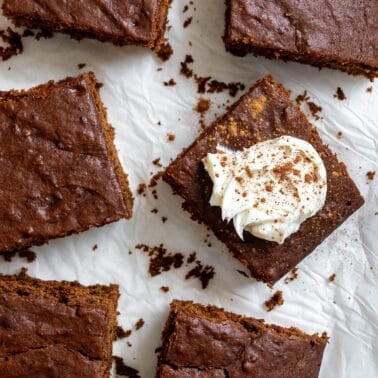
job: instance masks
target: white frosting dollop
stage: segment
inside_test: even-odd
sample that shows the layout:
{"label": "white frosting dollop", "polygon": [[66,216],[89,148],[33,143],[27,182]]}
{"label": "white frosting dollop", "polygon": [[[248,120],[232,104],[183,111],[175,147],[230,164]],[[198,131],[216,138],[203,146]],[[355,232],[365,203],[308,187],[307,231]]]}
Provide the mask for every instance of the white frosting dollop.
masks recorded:
{"label": "white frosting dollop", "polygon": [[287,237],[296,232],[304,221],[315,214],[324,206],[327,190],[327,174],[323,161],[312,145],[303,140],[289,136],[284,136],[259,143],[240,151],[233,151],[217,145],[217,153],[210,153],[202,161],[213,182],[213,188],[210,204],[214,206],[220,206],[222,210],[222,218],[228,221],[232,220],[237,233],[242,240],[244,230],[261,239],[272,241],[282,244]]}

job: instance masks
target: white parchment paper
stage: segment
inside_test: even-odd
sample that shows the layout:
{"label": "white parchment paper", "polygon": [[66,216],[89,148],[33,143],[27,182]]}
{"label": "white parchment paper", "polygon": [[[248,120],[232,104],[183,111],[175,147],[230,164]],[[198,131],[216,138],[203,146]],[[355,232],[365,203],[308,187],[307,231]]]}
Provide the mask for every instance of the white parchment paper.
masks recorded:
{"label": "white parchment paper", "polygon": [[[170,301],[174,298],[195,300],[205,304],[209,303],[285,326],[296,326],[310,333],[327,331],[330,337],[320,374],[322,378],[358,377],[378,377],[377,286],[378,224],[378,86],[361,77],[352,77],[340,72],[326,69],[320,70],[304,65],[251,57],[237,58],[225,52],[223,41],[225,7],[222,0],[196,0],[184,15],[182,11],[188,0],[174,0],[169,15],[170,30],[167,34],[175,54],[164,64],[150,50],[134,47],[117,47],[91,40],[75,41],[66,36],[57,34],[51,39],[37,41],[31,37],[24,40],[24,53],[0,64],[0,90],[28,88],[47,81],[76,75],[85,70],[92,70],[104,85],[101,94],[108,111],[109,119],[116,130],[115,142],[135,196],[134,217],[129,221],[123,221],[78,235],[53,241],[43,247],[33,248],[38,254],[37,260],[31,264],[16,258],[9,264],[0,260],[0,272],[11,274],[18,272],[21,266],[27,266],[30,275],[43,279],[63,280],[79,280],[82,284],[109,283],[114,282],[120,285],[119,322],[125,329],[132,329],[139,318],[146,320],[143,328],[133,332],[130,338],[114,343],[114,354],[122,356],[127,364],[138,369],[143,378],[154,377],[156,365],[155,348],[161,345],[160,336],[168,311]],[[204,227],[193,222],[181,208],[181,201],[164,182],[157,186],[158,200],[150,193],[145,197],[135,194],[139,183],[149,181],[151,174],[160,169],[151,162],[158,157],[164,166],[200,134],[199,117],[192,111],[199,98],[194,82],[179,76],[179,67],[186,54],[191,54],[195,61],[193,68],[200,76],[209,76],[222,81],[241,81],[248,87],[264,75],[270,73],[293,92],[293,98],[306,89],[312,100],[323,108],[319,122],[312,119],[323,139],[346,165],[366,201],[365,205],[299,265],[298,279],[286,285],[283,279],[275,285],[274,290],[282,290],[285,304],[268,313],[263,304],[274,291],[250,278],[243,277],[236,270],[244,269],[229,253]],[[134,248],[139,242],[154,246],[163,243],[171,252],[180,252],[187,256],[195,250],[202,263],[215,266],[216,274],[206,291],[202,289],[198,280],[185,280],[186,267],[151,278],[148,273],[148,257]],[[220,106],[227,100],[236,101],[225,94],[204,95],[213,102],[205,120],[208,125],[225,110]],[[348,98],[342,102],[333,97],[339,85]],[[173,77],[178,85],[169,88],[162,84]],[[367,180],[367,171],[377,171],[375,180]],[[194,21],[184,29],[183,23],[191,15]],[[167,133],[175,133],[174,142],[167,142]],[[8,21],[0,17],[0,28],[7,26]],[[86,69],[79,71],[78,63],[87,63]],[[169,286],[170,292],[162,293],[160,286]],[[328,279],[334,272],[337,276],[332,284]],[[162,215],[168,218],[166,224],[161,221]],[[367,92],[368,86],[373,86],[372,94]],[[208,247],[204,239],[209,239],[212,246]],[[150,213],[156,207],[158,214]],[[91,251],[96,243],[99,249]]]}

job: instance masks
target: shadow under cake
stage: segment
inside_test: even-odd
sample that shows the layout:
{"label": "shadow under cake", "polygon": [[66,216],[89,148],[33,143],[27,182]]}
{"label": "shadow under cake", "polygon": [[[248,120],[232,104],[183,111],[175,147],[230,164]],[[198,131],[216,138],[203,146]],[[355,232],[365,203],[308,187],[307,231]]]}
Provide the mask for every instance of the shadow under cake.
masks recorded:
{"label": "shadow under cake", "polygon": [[22,249],[35,245],[41,245],[51,239],[83,231],[125,218],[131,218],[133,201],[128,185],[127,177],[123,171],[113,142],[115,130],[107,123],[105,110],[100,99],[94,75],[90,73],[74,78],[68,78],[59,82],[51,82],[26,91],[0,92],[0,217],[1,221],[0,234],[0,253]]}
{"label": "shadow under cake", "polygon": [[0,369],[2,377],[76,377],[101,378],[109,377],[112,360],[112,343],[115,338],[117,306],[119,294],[117,285],[104,286],[100,285],[90,286],[83,286],[76,282],[70,282],[44,281],[32,278],[23,271],[19,274],[12,276],[0,275]]}
{"label": "shadow under cake", "polygon": [[126,45],[131,44],[145,46],[158,52],[164,41],[164,34],[170,0],[149,0],[145,1],[139,0],[134,1],[128,0],[97,1],[93,0],[80,1],[74,0],[61,1],[53,0],[3,0],[3,11],[5,15],[14,21],[17,26],[25,26],[29,28],[40,28],[48,31],[69,33],[72,37],[79,39],[87,37],[103,41],[109,41],[117,45]]}
{"label": "shadow under cake", "polygon": [[[349,176],[345,167],[322,141],[317,131],[309,122],[298,106],[290,98],[290,93],[274,81],[270,75],[260,80],[222,117],[216,121],[198,137],[190,147],[183,151],[167,169],[163,178],[184,200],[183,208],[191,214],[193,219],[206,224],[222,242],[224,242],[237,259],[249,269],[253,277],[267,283],[274,283],[293,268],[364,203],[358,189]],[[319,212],[302,223],[299,231],[291,235],[281,244],[257,238],[244,231],[244,241],[239,238],[232,223],[222,220],[220,207],[210,206],[209,201],[212,191],[213,184],[201,161],[207,154],[216,152],[217,144],[233,150],[241,150],[260,142],[279,137],[284,135],[289,135],[309,142],[322,158],[327,172],[327,194],[325,204]]]}
{"label": "shadow under cake", "polygon": [[163,344],[158,363],[157,378],[181,378],[185,377],[218,378],[236,377],[273,378],[291,378],[295,377],[318,378],[324,350],[328,341],[327,335],[308,335],[296,328],[285,328],[274,325],[267,325],[264,321],[227,312],[214,306],[205,306],[191,302],[174,300],[171,304],[171,310],[163,332]]}
{"label": "shadow under cake", "polygon": [[306,1],[288,0],[268,1],[246,0],[225,0],[227,4],[225,42],[227,50],[237,55],[243,56],[248,53],[252,53],[270,58],[296,61],[320,67],[328,67],[344,71],[352,75],[360,74],[372,79],[378,75],[378,2],[374,0],[357,1],[353,0],[318,0]]}

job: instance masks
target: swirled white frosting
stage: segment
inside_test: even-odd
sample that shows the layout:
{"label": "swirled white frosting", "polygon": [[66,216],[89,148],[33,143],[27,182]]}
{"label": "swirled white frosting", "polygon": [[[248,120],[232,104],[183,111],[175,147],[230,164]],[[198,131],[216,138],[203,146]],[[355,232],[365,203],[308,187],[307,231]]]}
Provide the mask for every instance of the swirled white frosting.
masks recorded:
{"label": "swirled white frosting", "polygon": [[259,238],[282,244],[287,237],[297,231],[302,223],[321,209],[325,202],[327,190],[327,175],[323,161],[312,145],[303,140],[289,136],[284,136],[259,143],[241,151],[233,151],[217,145],[217,153],[210,153],[202,161],[213,182],[213,188],[210,204],[214,206],[220,206],[222,211],[222,218],[228,221],[232,220],[237,233],[242,240],[244,230]]}

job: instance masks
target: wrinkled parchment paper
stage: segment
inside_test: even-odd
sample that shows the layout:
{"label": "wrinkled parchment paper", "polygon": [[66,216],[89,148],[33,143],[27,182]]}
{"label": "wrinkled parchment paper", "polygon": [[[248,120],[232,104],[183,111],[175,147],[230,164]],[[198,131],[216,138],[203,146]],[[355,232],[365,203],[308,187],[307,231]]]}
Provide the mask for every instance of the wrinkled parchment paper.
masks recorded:
{"label": "wrinkled parchment paper", "polygon": [[[378,86],[361,77],[352,77],[340,72],[326,69],[320,70],[304,65],[251,57],[238,58],[226,53],[222,40],[225,8],[222,0],[203,1],[196,0],[186,13],[181,13],[187,1],[175,0],[169,14],[170,29],[167,34],[175,54],[164,64],[151,51],[137,47],[117,47],[91,40],[75,41],[66,36],[57,34],[51,39],[24,39],[24,53],[0,64],[0,90],[28,88],[47,81],[76,75],[86,70],[92,70],[104,85],[101,94],[108,111],[109,120],[116,130],[115,142],[135,196],[134,217],[129,221],[123,221],[77,235],[53,241],[42,247],[32,249],[37,252],[37,260],[31,265],[16,257],[10,264],[0,259],[0,272],[11,274],[18,272],[21,266],[27,266],[30,275],[43,279],[63,280],[79,280],[82,284],[109,283],[114,282],[120,284],[119,323],[126,329],[134,329],[130,338],[114,342],[114,353],[124,358],[127,364],[138,369],[142,377],[153,378],[156,366],[155,348],[161,345],[160,335],[168,313],[169,303],[173,298],[188,299],[220,306],[235,312],[246,314],[285,326],[296,326],[310,333],[327,331],[330,337],[320,374],[321,378],[360,377],[378,377],[378,341],[377,322],[378,300],[378,246],[378,171],[377,166],[378,146]],[[164,182],[157,186],[158,200],[150,193],[145,197],[135,194],[139,183],[149,181],[151,174],[160,170],[151,162],[158,157],[164,166],[196,138],[200,130],[198,115],[193,110],[199,98],[194,82],[179,76],[179,67],[186,54],[191,54],[195,61],[193,68],[200,76],[209,76],[222,81],[241,81],[248,87],[264,75],[270,73],[293,92],[293,98],[306,89],[312,100],[323,108],[320,121],[309,118],[318,128],[323,139],[346,165],[367,203],[299,265],[298,278],[289,284],[279,281],[272,290],[250,278],[245,278],[236,271],[244,269],[212,235],[208,236],[205,227],[194,223],[181,208],[181,201]],[[204,291],[197,279],[185,280],[186,267],[151,278],[148,273],[148,257],[133,247],[139,242],[154,246],[163,243],[170,251],[182,253],[187,256],[195,250],[202,263],[215,266],[216,276]],[[205,96],[213,102],[205,118],[207,125],[224,112],[223,103],[237,100],[225,93]],[[275,290],[282,290],[285,304],[268,313],[263,304]],[[342,102],[333,97],[339,85],[348,98]],[[139,318],[145,319],[145,326],[136,332],[134,326]],[[178,82],[175,87],[167,87],[162,84],[172,77]],[[375,180],[367,180],[368,171],[377,171]],[[188,28],[183,28],[183,23],[190,16],[194,17]],[[167,133],[174,133],[176,137],[172,143],[167,141]],[[0,28],[8,26],[8,21],[0,17]],[[78,63],[87,63],[86,69],[78,70]],[[159,289],[169,285],[170,291],[166,294]],[[337,276],[332,283],[327,280],[334,272]],[[161,221],[162,215],[168,217],[166,224]],[[372,94],[366,91],[373,84]],[[156,207],[158,214],[150,213]],[[96,243],[99,249],[91,250]]]}

